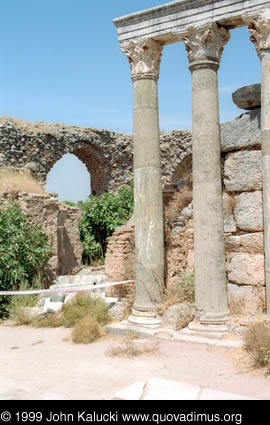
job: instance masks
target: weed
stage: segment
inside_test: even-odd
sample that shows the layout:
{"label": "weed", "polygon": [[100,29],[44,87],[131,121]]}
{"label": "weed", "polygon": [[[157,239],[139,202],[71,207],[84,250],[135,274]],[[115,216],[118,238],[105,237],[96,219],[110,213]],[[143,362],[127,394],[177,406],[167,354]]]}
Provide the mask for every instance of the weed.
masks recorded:
{"label": "weed", "polygon": [[147,353],[150,354],[154,354],[158,350],[158,346],[156,342],[151,343],[139,344],[134,342],[134,341],[127,338],[122,344],[111,347],[107,352],[107,355],[111,357],[118,357],[116,356],[125,357],[136,357]]}
{"label": "weed", "polygon": [[245,306],[242,299],[241,298],[234,295],[230,294],[228,298],[229,309],[231,314],[234,315],[240,315],[244,313],[245,307]]}
{"label": "weed", "polygon": [[93,342],[98,339],[101,335],[101,332],[99,324],[96,318],[97,317],[94,317],[92,313],[90,313],[78,320],[76,323],[72,332],[72,341],[75,343],[84,344],[88,344]]}
{"label": "weed", "polygon": [[[19,326],[23,325],[27,325],[31,323],[33,319],[27,311],[27,307],[33,307],[36,305],[37,301],[37,296],[35,295],[17,295],[12,297],[9,306],[9,317],[13,320],[14,320],[16,325]],[[21,287],[20,289],[26,289]]]}
{"label": "weed", "polygon": [[192,190],[187,186],[186,186],[174,193],[173,197],[168,206],[165,210],[165,220],[168,224],[170,227],[179,216],[182,210],[188,206],[191,202],[193,198]]}
{"label": "weed", "polygon": [[270,373],[270,328],[263,323],[255,323],[248,328],[244,336],[244,346],[247,352],[251,354],[253,358],[255,367],[261,368],[262,367],[266,367],[268,376]]}
{"label": "weed", "polygon": [[108,308],[105,302],[101,299],[97,299],[93,298],[85,292],[80,292],[69,302],[65,304],[62,308],[62,315],[63,325],[68,328],[72,327],[81,319],[85,316],[91,313],[96,319],[99,324],[105,325],[111,321],[110,317],[108,313]]}
{"label": "weed", "polygon": [[184,303],[184,302],[192,304],[195,302],[195,290],[194,273],[181,272],[177,281],[169,286],[169,287],[165,289],[165,300],[164,305],[162,309],[163,310],[167,309],[169,306],[180,303]]}
{"label": "weed", "polygon": [[60,315],[53,314],[46,317],[34,317],[31,322],[31,325],[36,328],[55,328],[62,327],[63,325],[63,321],[61,315]]}

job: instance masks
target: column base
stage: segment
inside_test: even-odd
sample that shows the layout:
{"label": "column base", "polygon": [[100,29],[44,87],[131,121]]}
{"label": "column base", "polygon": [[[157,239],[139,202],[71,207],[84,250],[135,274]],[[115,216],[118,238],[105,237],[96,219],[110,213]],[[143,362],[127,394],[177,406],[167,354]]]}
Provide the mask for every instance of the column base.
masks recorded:
{"label": "column base", "polygon": [[202,322],[197,319],[196,319],[188,325],[188,327],[180,331],[181,334],[193,336],[197,336],[205,338],[210,338],[219,339],[223,338],[228,331],[228,327],[225,321],[220,322],[219,324],[215,323],[208,322]]}
{"label": "column base", "polygon": [[157,328],[161,326],[161,320],[159,317],[157,312],[152,312],[154,311],[148,312],[143,312],[133,309],[132,310],[132,314],[128,317],[128,322],[132,324],[149,328]]}

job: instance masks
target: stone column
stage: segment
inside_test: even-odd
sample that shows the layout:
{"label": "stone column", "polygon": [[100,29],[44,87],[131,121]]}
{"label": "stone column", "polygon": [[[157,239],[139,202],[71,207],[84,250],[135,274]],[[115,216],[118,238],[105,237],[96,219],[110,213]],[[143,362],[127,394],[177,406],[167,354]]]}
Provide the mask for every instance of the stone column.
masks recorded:
{"label": "stone column", "polygon": [[261,118],[261,136],[262,144],[263,166],[263,201],[264,223],[265,266],[266,290],[266,307],[268,319],[270,317],[270,9],[266,9],[256,15],[257,16],[247,15],[244,17],[244,21],[249,24],[249,31],[252,35],[251,40],[255,45],[258,54],[261,61]]}
{"label": "stone column", "polygon": [[195,333],[200,332],[217,337],[227,331],[226,322],[229,314],[227,298],[225,252],[224,243],[224,228],[222,190],[219,110],[217,73],[223,49],[230,37],[229,32],[214,23],[199,30],[189,28],[188,35],[180,38],[185,43],[192,75],[192,105],[193,173],[194,232],[195,272],[195,288],[196,318],[188,327]]}
{"label": "stone column", "polygon": [[136,43],[132,42],[122,47],[123,52],[127,55],[131,68],[134,91],[134,116],[133,127],[134,161],[135,241],[136,257],[136,300],[128,322],[151,327],[156,327],[160,325],[157,311],[163,301],[164,283],[164,244],[162,187],[160,153],[159,120],[157,83],[162,52],[162,45],[150,38]]}

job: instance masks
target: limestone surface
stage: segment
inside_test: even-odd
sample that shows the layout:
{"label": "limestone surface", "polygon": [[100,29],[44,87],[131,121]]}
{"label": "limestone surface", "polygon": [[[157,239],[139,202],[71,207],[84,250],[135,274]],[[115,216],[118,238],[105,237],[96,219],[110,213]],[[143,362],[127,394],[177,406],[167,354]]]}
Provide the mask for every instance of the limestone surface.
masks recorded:
{"label": "limestone surface", "polygon": [[227,191],[235,191],[239,192],[244,191],[251,191],[255,190],[262,189],[262,156],[261,151],[241,151],[237,152],[229,153],[226,158],[225,162],[224,181],[225,187]]}
{"label": "limestone surface", "polygon": [[239,254],[234,254],[229,264],[228,271],[228,278],[230,282],[233,282],[239,285],[264,286],[265,282],[264,271],[264,255],[256,254],[239,253]]}
{"label": "limestone surface", "polygon": [[222,152],[226,152],[245,149],[256,148],[261,148],[261,133],[260,129],[261,125],[261,109],[259,108],[252,111],[245,113],[238,118],[232,121],[226,122],[221,124],[221,146]]}
{"label": "limestone surface", "polygon": [[247,110],[251,110],[255,108],[257,108],[261,106],[261,84],[252,84],[254,85],[245,86],[235,91],[232,96],[234,103],[240,108]]}
{"label": "limestone surface", "polygon": [[262,231],[263,229],[263,219],[262,196],[262,191],[256,191],[254,192],[244,192],[239,195],[236,200],[236,204],[234,212],[237,227],[242,230],[253,232]]}
{"label": "limestone surface", "polygon": [[234,235],[227,236],[225,240],[226,252],[244,252],[252,254],[264,254],[264,238],[262,232],[257,232],[255,233],[250,233],[238,235],[234,236]]}

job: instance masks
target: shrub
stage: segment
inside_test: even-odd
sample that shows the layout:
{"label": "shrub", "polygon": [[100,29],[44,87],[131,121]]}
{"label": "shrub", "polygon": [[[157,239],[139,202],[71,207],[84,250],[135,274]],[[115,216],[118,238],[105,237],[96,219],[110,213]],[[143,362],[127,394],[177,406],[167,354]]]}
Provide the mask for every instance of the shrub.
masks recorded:
{"label": "shrub", "polygon": [[94,260],[104,259],[108,241],[108,237],[110,237],[118,226],[122,225],[131,218],[133,210],[133,189],[130,187],[124,186],[119,189],[117,194],[104,193],[99,197],[92,195],[91,194],[86,202],[78,202],[82,212],[82,218],[79,224],[81,239],[83,250],[83,262],[89,264]]}
{"label": "shrub", "polygon": [[257,323],[250,326],[247,330],[244,336],[244,346],[247,352],[251,353],[253,358],[255,367],[266,367],[268,376],[270,373],[270,327],[268,327],[262,323]]}
{"label": "shrub", "polygon": [[90,313],[83,317],[76,323],[72,332],[72,341],[75,343],[84,344],[88,344],[93,342],[98,339],[101,335],[100,327],[98,322],[95,316],[94,317],[92,313]]}
{"label": "shrub", "polygon": [[102,299],[98,298],[93,298],[85,292],[81,292],[76,295],[76,297],[67,303],[62,307],[62,319],[64,327],[70,328],[74,326],[80,320],[87,315],[91,313],[96,319],[99,324],[104,325],[108,323],[110,319],[108,312],[108,308],[106,304]]}
{"label": "shrub", "polygon": [[[2,290],[17,290],[22,284],[24,288],[39,288],[45,275],[45,267],[51,255],[51,250],[49,246],[45,232],[39,227],[35,225],[30,225],[25,214],[21,210],[17,203],[13,202],[5,206],[0,206],[0,281]],[[8,312],[8,304],[11,302],[10,297],[0,297],[0,316],[6,316]]]}
{"label": "shrub", "polygon": [[73,207],[77,207],[79,205],[71,201],[65,200],[67,201],[63,201],[63,203],[69,206]]}
{"label": "shrub", "polygon": [[63,321],[61,315],[53,314],[50,315],[46,317],[35,317],[31,319],[31,325],[36,328],[55,328],[62,327],[63,325]]}
{"label": "shrub", "polygon": [[[32,318],[30,316],[26,311],[27,306],[28,307],[34,307],[36,304],[38,300],[38,296],[36,295],[19,295],[15,296],[12,296],[8,307],[9,317],[14,320],[17,326],[30,324],[32,322]],[[19,290],[26,290],[25,286],[21,286]]]}

